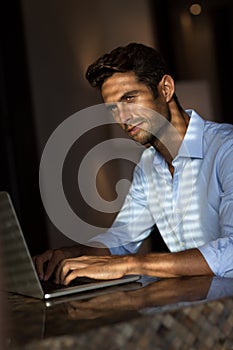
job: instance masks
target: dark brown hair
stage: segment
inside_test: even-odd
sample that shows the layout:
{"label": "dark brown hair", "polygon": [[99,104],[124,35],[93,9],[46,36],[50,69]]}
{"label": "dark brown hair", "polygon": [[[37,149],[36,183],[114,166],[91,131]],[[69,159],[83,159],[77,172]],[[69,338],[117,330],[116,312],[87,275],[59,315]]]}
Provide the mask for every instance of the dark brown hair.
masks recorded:
{"label": "dark brown hair", "polygon": [[138,43],[131,43],[126,46],[116,48],[109,53],[105,54],[87,68],[86,77],[92,87],[102,88],[102,85],[107,78],[117,72],[124,72],[133,71],[135,74],[139,82],[143,82],[149,87],[156,98],[158,96],[157,87],[158,84],[164,75],[169,73],[168,69],[162,57],[154,48]]}

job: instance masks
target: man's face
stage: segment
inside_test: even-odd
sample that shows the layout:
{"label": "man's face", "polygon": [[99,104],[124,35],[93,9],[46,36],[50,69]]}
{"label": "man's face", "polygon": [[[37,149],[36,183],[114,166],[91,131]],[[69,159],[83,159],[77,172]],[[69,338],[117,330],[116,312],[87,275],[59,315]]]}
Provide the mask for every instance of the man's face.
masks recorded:
{"label": "man's face", "polygon": [[[115,73],[104,82],[101,91],[103,99],[107,107],[111,112],[116,120],[127,134],[136,141],[142,144],[152,143],[154,139],[162,129],[163,123],[169,119],[169,110],[166,102],[162,95],[159,94],[157,98],[155,99],[152,92],[147,85],[141,82],[138,82],[134,72],[127,72],[125,73]],[[161,118],[161,114],[164,118]]]}

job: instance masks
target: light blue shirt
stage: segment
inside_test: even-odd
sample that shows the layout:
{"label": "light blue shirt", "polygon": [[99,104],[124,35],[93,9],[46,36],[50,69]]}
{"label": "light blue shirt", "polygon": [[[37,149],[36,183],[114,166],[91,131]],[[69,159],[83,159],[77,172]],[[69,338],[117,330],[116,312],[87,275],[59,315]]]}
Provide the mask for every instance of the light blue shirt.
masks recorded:
{"label": "light blue shirt", "polygon": [[133,181],[123,206],[112,226],[106,233],[98,235],[94,240],[98,240],[108,246],[112,254],[125,254],[136,253],[144,239],[150,234],[152,227],[156,224],[163,238],[171,252],[181,251],[192,248],[198,248],[216,276],[233,277],[233,125],[216,123],[203,120],[194,110],[187,110],[190,120],[188,128],[178,153],[172,163],[174,167],[174,173],[172,177],[165,160],[152,146],[143,152],[141,159],[134,172]]}

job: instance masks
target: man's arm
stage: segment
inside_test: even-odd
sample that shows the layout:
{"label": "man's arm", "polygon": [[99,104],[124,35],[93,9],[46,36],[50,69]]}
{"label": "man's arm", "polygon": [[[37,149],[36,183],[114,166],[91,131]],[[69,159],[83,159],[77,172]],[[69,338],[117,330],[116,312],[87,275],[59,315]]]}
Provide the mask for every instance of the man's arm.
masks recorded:
{"label": "man's arm", "polygon": [[210,268],[203,256],[198,249],[195,248],[184,251],[172,253],[150,254],[141,258],[139,257],[137,264],[136,262],[137,269],[141,269],[141,274],[151,275],[159,277],[172,277],[183,276],[206,275],[214,275]]}
{"label": "man's arm", "polygon": [[[33,260],[40,279],[47,280],[55,272],[56,268],[61,261],[68,258],[73,258],[85,255],[91,256],[115,254],[120,255],[132,254],[136,253],[139,248],[142,241],[147,238],[150,233],[151,229],[154,225],[154,220],[150,212],[147,207],[147,197],[145,194],[145,185],[143,182],[141,174],[143,166],[143,163],[135,168],[132,185],[123,205],[118,215],[111,228],[104,233],[96,236],[89,242],[97,248],[78,244],[72,247],[67,247],[53,250],[51,249],[40,255],[33,257]],[[143,154],[148,158],[148,152]],[[94,243],[94,239],[97,241]]]}
{"label": "man's arm", "polygon": [[90,256],[84,256],[74,259],[65,259],[60,265],[57,270],[56,277],[56,281],[64,284],[68,284],[72,280],[77,277],[84,276],[99,279],[111,279],[123,277],[124,275],[133,274],[147,275],[159,277],[195,276],[196,275],[213,275],[213,273],[199,250],[197,248],[180,252],[172,253],[155,253],[144,255],[109,256],[102,256],[98,257]]}

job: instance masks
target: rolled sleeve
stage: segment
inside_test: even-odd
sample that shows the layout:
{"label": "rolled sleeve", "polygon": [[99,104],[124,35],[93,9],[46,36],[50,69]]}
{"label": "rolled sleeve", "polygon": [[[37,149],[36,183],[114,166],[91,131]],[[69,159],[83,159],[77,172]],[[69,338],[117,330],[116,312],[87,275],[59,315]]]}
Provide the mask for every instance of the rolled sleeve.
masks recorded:
{"label": "rolled sleeve", "polygon": [[211,242],[202,246],[198,248],[208,264],[210,268],[216,276],[223,277],[228,277],[233,278],[233,239],[232,235],[227,237],[224,237]]}

